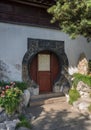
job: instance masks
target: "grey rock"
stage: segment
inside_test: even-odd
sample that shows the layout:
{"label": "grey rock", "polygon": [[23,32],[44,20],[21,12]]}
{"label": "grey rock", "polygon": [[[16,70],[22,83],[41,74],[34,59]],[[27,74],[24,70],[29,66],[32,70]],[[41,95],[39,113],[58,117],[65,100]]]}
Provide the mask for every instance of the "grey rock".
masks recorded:
{"label": "grey rock", "polygon": [[24,89],[23,100],[24,98],[23,103],[26,107],[27,106],[29,102],[30,98],[30,93],[28,89],[26,89],[25,91]]}
{"label": "grey rock", "polygon": [[89,118],[91,121],[91,115],[90,113]]}
{"label": "grey rock", "polygon": [[78,62],[78,71],[79,73],[87,75],[88,73],[88,61],[84,52],[80,54]]}
{"label": "grey rock", "polygon": [[80,103],[79,104],[78,106],[79,110],[88,110],[89,102],[84,102],[84,101]]}
{"label": "grey rock", "polygon": [[6,121],[3,123],[7,125],[6,126],[7,130],[15,130],[15,128],[18,122],[19,123],[20,122],[19,119],[15,119],[17,120],[10,121]]}
{"label": "grey rock", "polygon": [[7,128],[7,130],[15,130],[15,127],[12,125],[8,125]]}
{"label": "grey rock", "polygon": [[28,89],[24,90],[24,92],[21,97],[19,106],[17,108],[17,112],[20,113],[25,113],[25,109],[27,106],[30,100],[30,93]]}
{"label": "grey rock", "polygon": [[0,123],[0,130],[7,130],[5,123]]}
{"label": "grey rock", "polygon": [[77,90],[80,91],[86,92],[90,92],[91,90],[90,86],[89,86],[82,81],[79,81],[77,85]]}
{"label": "grey rock", "polygon": [[6,113],[5,112],[4,110],[0,115],[0,123],[6,120],[8,120],[8,117]]}
{"label": "grey rock", "polygon": [[1,114],[4,110],[4,108],[0,107],[0,112]]}
{"label": "grey rock", "polygon": [[16,130],[30,130],[30,129],[25,127],[21,127]]}
{"label": "grey rock", "polygon": [[15,130],[16,125],[17,124],[13,123],[13,121],[8,121],[7,120],[6,125],[7,130]]}
{"label": "grey rock", "polygon": [[16,119],[12,121],[16,124],[20,122],[20,120],[18,119]]}

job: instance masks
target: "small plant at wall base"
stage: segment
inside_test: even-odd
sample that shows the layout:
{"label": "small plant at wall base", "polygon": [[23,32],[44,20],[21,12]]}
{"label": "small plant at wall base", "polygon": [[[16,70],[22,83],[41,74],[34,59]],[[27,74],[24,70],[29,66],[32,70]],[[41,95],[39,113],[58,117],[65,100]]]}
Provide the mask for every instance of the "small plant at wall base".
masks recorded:
{"label": "small plant at wall base", "polygon": [[75,89],[71,89],[69,92],[69,96],[70,98],[69,103],[72,104],[73,104],[73,102],[78,100],[79,97],[80,99],[80,95],[78,91],[74,88]]}
{"label": "small plant at wall base", "polygon": [[20,122],[17,124],[16,129],[22,126],[30,129],[32,128],[30,123],[26,118],[24,115],[20,115],[19,118]]}
{"label": "small plant at wall base", "polygon": [[[16,81],[14,82],[16,84],[13,86],[17,86],[19,89],[23,91],[27,88],[28,84],[26,82],[22,82]],[[0,86],[4,87],[4,86],[8,85],[8,86],[12,85],[10,84],[13,83],[13,82],[8,82],[0,81]]]}
{"label": "small plant at wall base", "polygon": [[73,84],[74,87],[77,87],[78,82],[81,81],[82,81],[89,86],[91,86],[91,76],[87,75],[83,75],[78,73],[76,73],[72,76],[74,77]]}
{"label": "small plant at wall base", "polygon": [[[74,104],[72,103],[78,100],[79,97],[80,99],[80,94],[78,90],[75,88],[77,88],[77,84],[81,81],[88,85],[90,88],[91,86],[91,76],[87,75],[83,75],[79,73],[75,73],[73,76],[73,82],[72,80],[73,84],[72,82],[73,89],[70,90],[69,93],[70,100],[69,101],[70,104]],[[91,97],[91,94],[90,95]]]}
{"label": "small plant at wall base", "polygon": [[91,103],[88,108],[89,112],[91,112]]}
{"label": "small plant at wall base", "polygon": [[15,83],[11,83],[9,87],[9,85],[4,86],[2,90],[2,86],[1,88],[0,95],[0,106],[4,108],[6,112],[6,113],[11,115],[12,114],[16,111],[18,104],[19,106],[20,100],[20,99],[22,92],[19,88],[15,86]]}

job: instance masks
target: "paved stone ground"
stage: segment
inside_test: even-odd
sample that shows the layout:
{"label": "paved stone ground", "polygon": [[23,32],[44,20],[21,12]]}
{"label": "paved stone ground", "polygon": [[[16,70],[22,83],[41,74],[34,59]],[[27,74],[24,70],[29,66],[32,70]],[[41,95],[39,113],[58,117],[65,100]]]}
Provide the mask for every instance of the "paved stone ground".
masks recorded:
{"label": "paved stone ground", "polygon": [[76,111],[66,102],[66,101],[64,97],[61,102],[50,104],[43,105],[41,106],[33,107],[30,109],[31,113],[35,116],[35,118],[32,122],[32,130],[91,130],[91,119],[88,118],[88,116],[84,115],[81,114]]}

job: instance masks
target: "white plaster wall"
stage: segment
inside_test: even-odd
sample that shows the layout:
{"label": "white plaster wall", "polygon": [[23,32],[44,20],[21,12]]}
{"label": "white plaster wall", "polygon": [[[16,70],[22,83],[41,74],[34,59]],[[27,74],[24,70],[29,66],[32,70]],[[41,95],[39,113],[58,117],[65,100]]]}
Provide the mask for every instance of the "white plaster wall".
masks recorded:
{"label": "white plaster wall", "polygon": [[[86,55],[88,59],[91,59],[91,52],[90,47],[91,49],[91,43],[87,43],[86,39],[82,37],[79,38],[75,40],[71,40],[68,36],[59,30],[45,28],[35,27],[25,26],[10,24],[4,23],[0,23],[0,60],[1,60],[5,63],[10,65],[13,66],[13,70],[10,70],[13,75],[15,71],[13,72],[14,68],[19,71],[18,75],[16,74],[15,80],[22,80],[22,72],[21,68],[22,64],[22,60],[24,55],[27,50],[27,38],[36,38],[41,39],[58,40],[65,41],[65,51],[67,55],[69,62],[70,66],[76,66],[79,55],[81,52],[85,52]],[[18,70],[17,68],[18,65]],[[8,67],[11,68],[12,68],[12,67]],[[12,76],[11,79],[12,81]]]}

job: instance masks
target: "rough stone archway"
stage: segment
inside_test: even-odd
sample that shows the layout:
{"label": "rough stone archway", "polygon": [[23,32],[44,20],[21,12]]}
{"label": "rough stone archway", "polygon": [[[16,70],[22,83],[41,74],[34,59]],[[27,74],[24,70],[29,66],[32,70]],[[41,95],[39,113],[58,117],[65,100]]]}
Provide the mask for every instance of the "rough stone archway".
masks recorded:
{"label": "rough stone archway", "polygon": [[64,41],[55,41],[51,40],[37,39],[33,39],[29,38],[28,41],[27,51],[24,56],[23,58],[22,65],[22,77],[23,81],[27,82],[29,85],[30,86],[32,86],[33,82],[30,75],[29,74],[29,64],[31,64],[32,60],[35,56],[37,54],[42,51],[50,51],[54,53],[55,53],[55,54],[57,57],[59,61],[59,65],[60,69],[57,77],[55,81],[56,82],[61,78],[62,74],[62,71],[63,73],[65,67],[68,68],[68,59],[65,53],[64,48]]}

